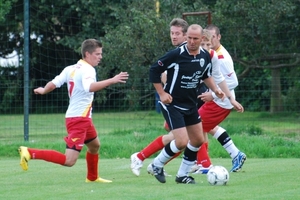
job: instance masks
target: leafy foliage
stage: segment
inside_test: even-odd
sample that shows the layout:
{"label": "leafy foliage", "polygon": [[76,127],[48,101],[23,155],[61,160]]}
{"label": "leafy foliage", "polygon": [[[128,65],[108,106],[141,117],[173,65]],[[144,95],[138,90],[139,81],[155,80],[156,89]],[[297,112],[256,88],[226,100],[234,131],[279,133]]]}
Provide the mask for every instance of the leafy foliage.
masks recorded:
{"label": "leafy foliage", "polygon": [[[244,74],[240,77],[240,84],[237,90],[237,96],[243,98],[242,103],[247,106],[247,109],[260,111],[262,110],[266,111],[270,109],[269,97],[271,93],[270,89],[271,77],[269,69],[275,64],[284,66],[299,61],[299,56],[293,59],[279,58],[279,54],[284,55],[292,54],[299,51],[297,46],[300,41],[298,36],[299,26],[298,22],[300,17],[299,10],[300,2],[286,0],[282,1],[260,1],[256,0],[246,1],[240,1],[236,0],[228,2],[223,0],[218,0],[214,8],[214,22],[221,28],[222,38],[222,42],[229,51],[235,61],[235,68],[238,74]],[[287,73],[288,69],[284,68],[281,72],[281,78],[289,77]],[[290,82],[287,86],[282,84],[282,88],[289,88]],[[293,72],[298,65],[293,65]]]}
{"label": "leafy foliage", "polygon": [[[97,69],[99,81],[113,76],[121,71],[127,71],[131,74],[126,86],[114,86],[96,94],[95,106],[100,106],[104,109],[120,109],[125,110],[148,109],[154,107],[154,91],[152,85],[148,83],[148,70],[150,65],[167,51],[173,48],[170,43],[168,26],[173,17],[181,17],[184,12],[206,11],[212,10],[213,22],[221,28],[222,42],[232,55],[236,63],[235,68],[238,74],[243,74],[240,79],[240,85],[237,89],[237,97],[249,110],[269,110],[270,85],[271,75],[268,69],[252,69],[244,73],[247,64],[258,65],[265,67],[270,66],[270,61],[262,59],[266,56],[289,53],[298,51],[299,42],[298,31],[299,33],[300,2],[287,0],[279,1],[260,1],[256,0],[244,1],[233,0],[229,2],[224,0],[208,1],[172,0],[149,1],[119,0],[87,0],[64,0],[58,1],[46,0],[30,1],[30,87],[43,86],[66,66],[75,63],[80,57],[80,43],[87,38],[98,38],[104,43],[104,56],[101,67]],[[0,1],[0,18],[5,16],[5,23],[0,23],[0,57],[5,57],[14,51],[22,56],[24,47],[23,28],[24,15],[23,11],[24,5],[23,0]],[[59,105],[66,106],[69,102],[64,89],[51,93],[47,98],[52,101],[40,102],[41,98],[30,94],[34,104],[41,104],[45,107],[53,107],[49,112],[60,112]],[[291,69],[285,69],[281,72],[284,103],[289,104],[289,98],[300,98],[295,95],[288,95],[288,91],[299,91],[299,84],[292,79],[288,79],[299,67]],[[2,105],[6,104],[9,97],[16,97],[23,87],[13,90],[6,86],[10,84],[9,78],[5,77],[1,86],[1,101],[6,101]],[[207,23],[207,17],[188,17],[187,22],[192,23],[198,23],[205,27]],[[294,60],[284,60],[280,59],[278,64],[292,64]],[[22,74],[23,60],[20,56],[20,65],[18,71]],[[17,103],[21,108],[23,103],[21,98]],[[15,78],[22,82],[22,75]],[[3,74],[5,69],[1,69]]]}

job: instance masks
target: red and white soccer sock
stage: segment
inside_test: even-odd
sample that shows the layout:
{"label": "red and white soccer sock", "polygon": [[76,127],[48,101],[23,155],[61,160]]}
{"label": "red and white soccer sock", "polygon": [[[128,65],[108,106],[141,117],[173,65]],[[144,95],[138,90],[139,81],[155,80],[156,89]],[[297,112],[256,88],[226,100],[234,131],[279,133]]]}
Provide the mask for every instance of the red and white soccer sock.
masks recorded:
{"label": "red and white soccer sock", "polygon": [[201,163],[202,167],[208,168],[211,164],[211,161],[209,156],[208,153],[208,142],[206,142],[202,144],[197,154],[197,163],[195,164],[200,165]]}
{"label": "red and white soccer sock", "polygon": [[66,161],[66,156],[60,152],[53,150],[46,150],[40,149],[28,148],[28,151],[31,157],[31,159],[38,159],[43,160],[54,163],[62,165],[64,165]]}
{"label": "red and white soccer sock", "polygon": [[154,140],[146,147],[137,154],[137,156],[140,160],[144,161],[145,159],[150,157],[150,156],[164,148],[163,140],[163,136],[160,136],[158,137]]}

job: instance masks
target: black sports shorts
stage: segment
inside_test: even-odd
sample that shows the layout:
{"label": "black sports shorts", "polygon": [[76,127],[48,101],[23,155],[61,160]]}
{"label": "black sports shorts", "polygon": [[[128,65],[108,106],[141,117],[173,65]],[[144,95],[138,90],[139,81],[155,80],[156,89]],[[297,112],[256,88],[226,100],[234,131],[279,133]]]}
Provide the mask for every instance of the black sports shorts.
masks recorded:
{"label": "black sports shorts", "polygon": [[174,105],[165,105],[159,101],[159,105],[160,103],[162,113],[166,121],[169,126],[170,130],[171,130],[188,126],[196,124],[200,122],[201,122],[200,116],[199,116],[197,107],[195,107],[191,109],[186,110],[182,109],[179,108]]}

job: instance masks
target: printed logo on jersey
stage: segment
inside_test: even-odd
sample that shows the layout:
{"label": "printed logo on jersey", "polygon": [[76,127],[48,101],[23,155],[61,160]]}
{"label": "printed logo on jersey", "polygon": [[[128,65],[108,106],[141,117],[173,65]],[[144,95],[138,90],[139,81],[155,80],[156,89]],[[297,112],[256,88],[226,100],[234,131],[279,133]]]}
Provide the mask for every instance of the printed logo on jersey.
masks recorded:
{"label": "printed logo on jersey", "polygon": [[226,76],[231,77],[231,75],[234,73],[232,72]]}
{"label": "printed logo on jersey", "polygon": [[163,66],[164,64],[163,65],[162,61],[158,60],[158,64],[159,66]]}
{"label": "printed logo on jersey", "polygon": [[205,63],[205,61],[202,57],[199,62],[200,62],[200,66],[203,67]]}
{"label": "printed logo on jersey", "polygon": [[181,78],[181,88],[191,89],[192,88],[197,88],[199,81],[199,80],[201,77],[201,71],[196,71],[193,75],[189,76],[186,76],[184,74]]}

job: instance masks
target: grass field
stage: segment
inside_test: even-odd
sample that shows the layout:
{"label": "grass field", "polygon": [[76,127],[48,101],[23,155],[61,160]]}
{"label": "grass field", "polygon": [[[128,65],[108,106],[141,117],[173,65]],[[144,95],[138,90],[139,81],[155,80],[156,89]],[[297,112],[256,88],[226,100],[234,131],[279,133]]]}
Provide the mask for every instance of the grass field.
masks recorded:
{"label": "grass field", "polygon": [[[19,167],[19,158],[2,158],[0,161],[1,169],[0,173],[1,179],[0,195],[1,199],[10,200],[22,199],[23,200],[35,200],[78,199],[101,200],[112,199],[133,200],[160,199],[185,200],[189,199],[236,200],[293,200],[300,199],[300,192],[299,188],[300,176],[300,164],[299,159],[248,159],[245,164],[241,172],[235,173],[230,173],[230,179],[227,186],[210,186],[206,180],[206,175],[193,175],[197,183],[194,185],[188,185],[176,184],[174,180],[180,161],[179,157],[166,165],[165,170],[173,176],[167,178],[167,183],[163,184],[159,183],[155,178],[147,174],[146,169],[147,165],[151,162],[151,159],[146,160],[142,169],[141,176],[137,177],[132,174],[130,170],[130,159],[100,159],[100,173],[102,177],[113,180],[113,183],[85,183],[86,166],[84,159],[79,159],[75,166],[69,168],[41,161],[35,160],[29,162],[29,171],[24,171]],[[211,159],[215,165],[222,165],[228,169],[231,167],[231,159]]]}
{"label": "grass field", "polygon": [[[233,111],[229,116],[222,124],[239,148],[247,153],[247,156],[253,158],[300,158],[300,147],[299,143],[300,139],[300,117],[298,113],[281,114],[273,115],[269,113],[246,112],[242,114]],[[140,150],[159,135],[166,134],[162,127],[163,121],[162,115],[152,111],[145,111],[141,112],[105,113],[94,112],[93,120],[99,135],[102,144],[100,153],[102,158],[129,158],[132,153]],[[0,157],[18,157],[16,149],[21,145],[38,148],[53,149],[64,152],[65,146],[63,138],[66,134],[64,123],[64,114],[42,114],[40,115],[30,115],[29,126],[29,141],[24,141],[23,133],[24,131],[22,115],[2,115],[0,122],[0,147],[1,145]],[[228,158],[228,154],[219,144],[216,140],[210,137],[210,155],[214,158]],[[85,154],[83,152],[80,157],[83,158]]]}
{"label": "grass field", "polygon": [[[248,133],[253,135],[270,134],[274,136],[278,136],[291,137],[300,140],[300,113],[291,113],[275,114],[256,112],[245,112],[241,114],[233,111],[222,124],[231,134],[239,133],[237,134]],[[107,134],[116,131],[137,130],[142,130],[152,128],[159,128],[163,131],[162,126],[164,120],[162,114],[159,114],[154,111],[127,112],[117,113],[102,113],[98,111],[94,111],[93,118],[94,123],[100,135]],[[50,139],[65,135],[64,113],[59,114],[31,114],[29,117],[29,139],[37,141],[46,139]],[[0,142],[19,141],[23,141],[24,129],[24,115],[0,115]]]}
{"label": "grass field", "polygon": [[[24,200],[89,199],[120,199],[124,200],[147,199],[170,199],[175,200],[180,199],[187,200],[192,199],[265,200],[279,200],[300,199],[299,183],[300,179],[300,131],[299,114],[272,115],[268,113],[256,113],[246,112],[242,114],[232,112],[222,125],[227,131],[239,149],[245,152],[248,158],[241,172],[237,173],[230,173],[230,179],[227,186],[210,186],[206,180],[206,175],[193,175],[197,183],[196,185],[183,185],[175,183],[175,178],[181,159],[172,160],[165,169],[173,177],[167,177],[167,184],[161,184],[153,177],[147,174],[146,169],[153,157],[145,161],[140,178],[131,174],[129,157],[133,153],[140,150],[159,135],[166,134],[162,127],[163,120],[160,114],[144,111],[146,112],[112,113],[94,113],[93,120],[99,134],[101,142],[99,174],[105,178],[113,180],[111,184],[91,183],[85,183],[86,169],[85,159],[84,159],[86,148],[84,148],[76,165],[69,168],[38,160],[30,160],[29,165],[29,170],[25,172],[20,168],[17,150],[20,145],[45,149],[54,149],[64,153],[65,145],[63,139],[65,135],[64,118],[63,114],[30,115],[30,141],[23,141],[23,115],[1,115],[0,126],[0,175],[1,179],[0,194],[0,199],[11,200],[20,199]],[[229,170],[231,166],[231,160],[228,154],[216,140],[210,137],[209,142],[209,154],[214,165],[222,165]]]}

